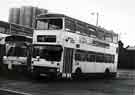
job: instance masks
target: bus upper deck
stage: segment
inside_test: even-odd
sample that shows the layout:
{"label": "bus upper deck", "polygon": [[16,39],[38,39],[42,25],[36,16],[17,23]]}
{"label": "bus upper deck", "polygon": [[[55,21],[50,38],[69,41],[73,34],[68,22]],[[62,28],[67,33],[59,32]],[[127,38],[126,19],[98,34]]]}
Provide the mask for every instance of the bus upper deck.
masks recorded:
{"label": "bus upper deck", "polygon": [[112,31],[109,31],[103,28],[98,27],[84,22],[70,17],[66,16],[62,14],[43,14],[39,15],[36,19],[36,24],[35,29],[38,30],[65,30],[69,32],[76,33],[78,33],[82,35],[95,38],[105,41],[113,43],[117,43],[118,39],[118,35]]}

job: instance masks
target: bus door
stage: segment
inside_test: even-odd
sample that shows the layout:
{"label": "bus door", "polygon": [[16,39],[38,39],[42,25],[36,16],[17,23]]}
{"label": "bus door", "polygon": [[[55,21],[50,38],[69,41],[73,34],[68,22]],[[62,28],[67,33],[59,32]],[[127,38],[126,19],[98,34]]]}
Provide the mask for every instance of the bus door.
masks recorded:
{"label": "bus door", "polygon": [[32,54],[32,46],[30,45],[31,46],[27,46],[27,70],[30,71],[31,71],[31,66]]}
{"label": "bus door", "polygon": [[69,48],[64,48],[64,53],[63,66],[63,72],[66,76],[67,77],[71,77],[72,70],[73,56],[73,49]]}

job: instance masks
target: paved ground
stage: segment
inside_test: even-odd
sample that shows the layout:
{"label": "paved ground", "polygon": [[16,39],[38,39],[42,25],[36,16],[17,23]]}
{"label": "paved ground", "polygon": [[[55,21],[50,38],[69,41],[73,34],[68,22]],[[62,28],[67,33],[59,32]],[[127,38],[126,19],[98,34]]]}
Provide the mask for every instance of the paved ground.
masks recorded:
{"label": "paved ground", "polygon": [[12,90],[17,92],[24,93],[27,95],[135,95],[135,70],[119,70],[118,75],[119,76],[115,79],[109,79],[111,80],[103,79],[94,79],[84,80],[76,81],[66,80],[48,81],[43,80],[41,81],[22,80],[13,79],[11,80],[4,78],[0,78],[0,88],[13,91]]}

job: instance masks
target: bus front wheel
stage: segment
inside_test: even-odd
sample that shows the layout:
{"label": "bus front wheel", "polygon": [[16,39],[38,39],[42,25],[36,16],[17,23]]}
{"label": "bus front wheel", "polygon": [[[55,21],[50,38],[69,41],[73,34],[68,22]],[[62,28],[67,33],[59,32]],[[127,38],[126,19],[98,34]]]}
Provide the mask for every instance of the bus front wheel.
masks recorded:
{"label": "bus front wheel", "polygon": [[80,68],[78,68],[77,70],[76,68],[74,79],[78,79],[77,80],[81,78],[82,72]]}

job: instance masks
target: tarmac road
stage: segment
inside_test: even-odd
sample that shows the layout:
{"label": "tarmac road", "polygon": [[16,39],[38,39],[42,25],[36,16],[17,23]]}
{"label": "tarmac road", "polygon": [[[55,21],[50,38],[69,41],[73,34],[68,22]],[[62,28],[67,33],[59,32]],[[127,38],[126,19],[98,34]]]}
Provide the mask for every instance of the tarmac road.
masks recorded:
{"label": "tarmac road", "polygon": [[10,80],[5,78],[0,78],[0,88],[2,89],[24,93],[24,95],[135,95],[135,80],[134,73],[135,75],[135,70],[119,70],[118,74],[118,78],[114,79],[106,80],[108,79],[95,79],[81,80],[77,81],[73,80],[64,80],[48,81],[44,80],[40,81],[26,80],[22,80],[14,79]]}

